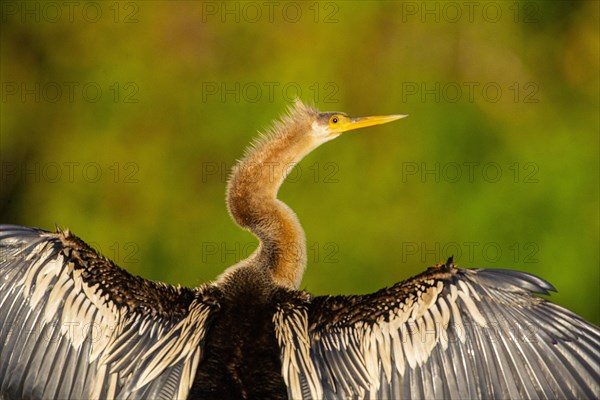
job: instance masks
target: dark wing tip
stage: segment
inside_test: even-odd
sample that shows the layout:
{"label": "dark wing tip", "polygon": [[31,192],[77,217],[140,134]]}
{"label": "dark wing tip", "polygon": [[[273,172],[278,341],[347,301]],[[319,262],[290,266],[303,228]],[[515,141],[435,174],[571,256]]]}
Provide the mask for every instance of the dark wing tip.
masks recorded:
{"label": "dark wing tip", "polygon": [[477,274],[478,278],[485,280],[489,285],[506,289],[513,289],[516,287],[528,290],[534,293],[548,295],[552,292],[557,292],[556,288],[547,281],[535,275],[528,273],[519,271],[504,269],[478,269]]}

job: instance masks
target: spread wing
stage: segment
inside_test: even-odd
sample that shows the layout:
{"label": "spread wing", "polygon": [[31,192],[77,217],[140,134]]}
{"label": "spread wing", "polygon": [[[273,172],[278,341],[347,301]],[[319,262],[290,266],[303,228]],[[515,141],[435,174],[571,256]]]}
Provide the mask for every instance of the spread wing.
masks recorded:
{"label": "spread wing", "polygon": [[218,307],[210,294],[210,288],[193,290],[149,281],[131,275],[100,255],[68,231],[53,233],[18,226],[2,225],[0,229],[0,398],[185,398],[192,384],[201,355],[203,338],[211,315]]}
{"label": "spread wing", "polygon": [[291,301],[281,304],[275,317],[276,331],[281,349],[282,371],[291,398],[461,398],[508,398],[515,399],[552,398],[596,398],[599,393],[600,371],[600,330],[566,309],[538,297],[534,293],[548,294],[553,287],[541,279],[525,273],[505,270],[468,270],[456,268],[450,263],[431,268],[420,276],[370,295],[321,297]]}

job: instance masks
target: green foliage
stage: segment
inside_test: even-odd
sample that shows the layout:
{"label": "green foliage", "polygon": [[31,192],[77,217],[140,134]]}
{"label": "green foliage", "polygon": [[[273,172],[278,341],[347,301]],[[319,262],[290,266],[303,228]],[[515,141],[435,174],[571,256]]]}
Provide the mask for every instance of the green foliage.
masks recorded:
{"label": "green foliage", "polygon": [[42,2],[3,2],[0,40],[2,85],[0,221],[46,228],[67,227],[133,273],[167,282],[195,285],[211,279],[254,249],[255,239],[232,223],[223,203],[227,172],[252,138],[282,112],[295,94],[325,110],[342,110],[354,115],[409,113],[410,119],[349,134],[320,148],[304,160],[281,190],[281,198],[296,210],[306,231],[309,248],[309,265],[302,287],[316,294],[369,292],[411,276],[453,254],[461,267],[514,268],[547,278],[560,292],[552,298],[595,323],[600,323],[599,196],[599,3],[593,2],[478,2],[472,12],[461,2],[276,2],[272,14],[258,2],[167,2],[77,3],[71,17],[64,5],[59,18]]}

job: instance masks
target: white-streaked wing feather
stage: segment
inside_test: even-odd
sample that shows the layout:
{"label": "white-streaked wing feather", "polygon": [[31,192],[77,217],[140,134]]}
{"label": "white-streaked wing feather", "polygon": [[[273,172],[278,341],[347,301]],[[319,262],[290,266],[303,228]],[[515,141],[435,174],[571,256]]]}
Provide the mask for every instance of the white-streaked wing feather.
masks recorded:
{"label": "white-streaked wing feather", "polygon": [[[525,273],[500,270],[462,270],[450,265],[441,265],[413,279],[370,295],[356,296],[318,297],[304,303],[281,305],[275,322],[282,353],[283,374],[291,398],[479,398],[590,398],[598,395],[600,388],[600,330],[569,311],[538,297],[533,293],[546,293],[554,288],[539,278]],[[310,390],[302,390],[297,382],[311,382]]]}
{"label": "white-streaked wing feather", "polygon": [[[100,256],[68,232],[55,234],[23,227],[4,225],[0,227],[0,345],[0,398],[152,398],[171,399],[184,398],[190,390],[201,355],[201,345],[214,304],[210,301],[204,302],[202,291],[168,286],[134,277]],[[161,312],[160,298],[178,299],[170,313]],[[122,288],[124,295],[119,292],[119,284],[135,286]]]}

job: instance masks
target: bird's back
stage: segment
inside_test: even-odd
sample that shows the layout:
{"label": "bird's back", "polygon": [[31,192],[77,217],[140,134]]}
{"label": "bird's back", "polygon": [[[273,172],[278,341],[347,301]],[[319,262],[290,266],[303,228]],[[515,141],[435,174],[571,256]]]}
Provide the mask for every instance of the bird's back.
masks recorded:
{"label": "bird's back", "polygon": [[273,317],[278,299],[286,295],[285,290],[277,289],[265,284],[260,278],[241,271],[232,277],[222,292],[223,296],[219,301],[220,309],[212,321],[208,330],[202,357],[190,395],[190,399],[199,398],[214,398],[227,399],[254,398],[287,399],[287,390],[281,374],[280,352],[275,335]]}

